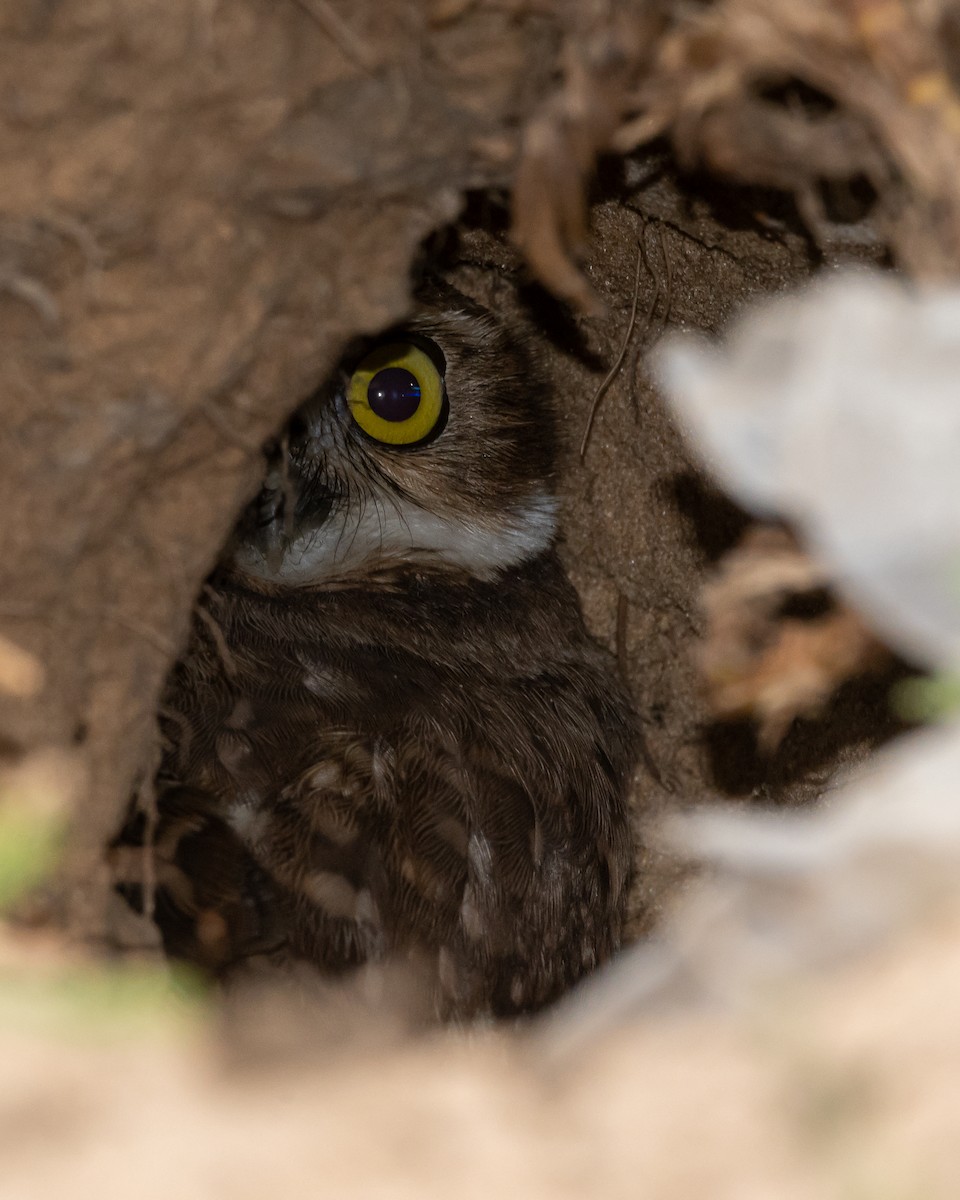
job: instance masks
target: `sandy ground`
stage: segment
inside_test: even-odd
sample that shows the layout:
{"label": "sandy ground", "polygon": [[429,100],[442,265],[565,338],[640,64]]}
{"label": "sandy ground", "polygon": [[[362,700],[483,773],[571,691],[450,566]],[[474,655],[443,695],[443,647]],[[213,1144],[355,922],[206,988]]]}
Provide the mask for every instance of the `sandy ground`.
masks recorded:
{"label": "sandy ground", "polygon": [[960,1091],[960,1044],[955,1017],[960,998],[960,911],[955,904],[942,908],[921,931],[830,975],[776,986],[732,1011],[715,1000],[640,1018],[569,1052],[546,1025],[526,1034],[445,1035],[347,1054],[329,1048],[270,1065],[230,1054],[209,1027],[117,1035],[29,1027],[25,1018],[5,1020],[0,1042],[0,1125],[5,1199],[40,1200],[65,1195],[81,1200],[119,1194],[204,1200],[264,1197],[424,1197],[429,1196],[618,1197],[813,1200],[854,1196],[948,1198],[959,1194],[960,1164],[955,1135]]}

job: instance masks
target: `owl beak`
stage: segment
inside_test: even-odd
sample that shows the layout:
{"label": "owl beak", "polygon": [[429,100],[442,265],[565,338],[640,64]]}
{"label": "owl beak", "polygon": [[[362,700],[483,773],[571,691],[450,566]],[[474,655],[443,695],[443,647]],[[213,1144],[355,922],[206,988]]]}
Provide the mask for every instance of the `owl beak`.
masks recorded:
{"label": "owl beak", "polygon": [[236,534],[236,545],[252,549],[262,559],[270,573],[278,573],[291,546],[306,535],[319,531],[329,516],[334,502],[334,494],[315,477],[305,478],[292,460],[284,473],[271,469],[259,493],[248,506],[238,524]]}
{"label": "owl beak", "polygon": [[235,540],[237,546],[252,549],[262,558],[271,572],[276,572],[282,563],[283,556],[289,543],[289,536],[286,526],[291,521],[294,504],[289,481],[281,481],[276,472],[272,470],[260,491],[246,508],[236,527]]}
{"label": "owl beak", "polygon": [[309,435],[304,421],[295,415],[283,437],[266,446],[267,472],[260,490],[244,511],[236,527],[231,558],[246,560],[250,554],[263,565],[268,575],[279,575],[289,553],[303,550],[304,544],[318,534],[332,511],[336,497],[327,483],[321,446]]}

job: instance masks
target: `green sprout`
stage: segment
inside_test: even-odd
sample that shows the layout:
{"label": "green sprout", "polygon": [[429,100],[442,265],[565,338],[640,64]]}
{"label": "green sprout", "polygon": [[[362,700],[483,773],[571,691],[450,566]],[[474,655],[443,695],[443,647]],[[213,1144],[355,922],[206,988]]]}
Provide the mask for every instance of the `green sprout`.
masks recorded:
{"label": "green sprout", "polygon": [[960,675],[952,672],[944,672],[928,676],[911,678],[902,681],[892,689],[891,699],[895,712],[904,719],[914,722],[926,722],[940,720],[953,716],[960,710]]}
{"label": "green sprout", "polygon": [[0,803],[0,913],[7,911],[26,893],[46,880],[56,867],[63,843],[64,821],[57,815],[34,811],[30,806],[16,803]]}
{"label": "green sprout", "polygon": [[[161,1032],[178,1032],[195,1025],[204,1012],[203,1000],[208,991],[197,974],[161,963],[88,961],[65,950],[61,962],[40,962],[34,970],[29,955],[22,961],[0,962],[0,1027],[59,1033],[72,1037],[114,1038]],[[66,794],[53,774],[28,769],[8,778],[0,789],[0,938],[7,937],[14,947],[19,936],[29,937],[29,931],[17,932],[15,921],[5,928],[3,918],[11,915],[25,896],[54,877],[65,845],[68,826]]]}

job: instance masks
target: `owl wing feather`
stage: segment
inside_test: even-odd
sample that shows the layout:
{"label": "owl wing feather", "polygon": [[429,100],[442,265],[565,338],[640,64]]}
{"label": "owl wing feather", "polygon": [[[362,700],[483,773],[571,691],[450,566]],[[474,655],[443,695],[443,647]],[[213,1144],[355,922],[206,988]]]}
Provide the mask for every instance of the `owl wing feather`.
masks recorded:
{"label": "owl wing feather", "polygon": [[[616,949],[632,864],[624,788],[633,757],[630,706],[603,653],[585,637],[571,590],[552,554],[488,589],[433,586],[386,597],[347,592],[273,603],[225,589],[216,604],[221,637],[212,642],[203,628],[168,689],[167,708],[179,715],[170,728],[158,832],[159,856],[178,870],[156,908],[169,948],[219,968],[274,942],[287,954],[332,971],[387,957],[410,957],[427,964],[440,1011],[513,1013],[540,1007]],[[220,929],[215,955],[204,949],[204,929]]]}

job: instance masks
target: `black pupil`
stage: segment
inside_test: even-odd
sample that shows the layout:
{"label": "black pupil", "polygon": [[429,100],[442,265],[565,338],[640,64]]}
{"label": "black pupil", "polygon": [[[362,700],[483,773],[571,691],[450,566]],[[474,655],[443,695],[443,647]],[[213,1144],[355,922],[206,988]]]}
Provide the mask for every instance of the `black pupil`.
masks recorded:
{"label": "black pupil", "polygon": [[370,408],[378,416],[387,421],[394,422],[404,421],[412,417],[419,407],[421,398],[421,390],[419,382],[413,373],[403,367],[388,367],[377,372],[370,381],[368,386],[367,397]]}

